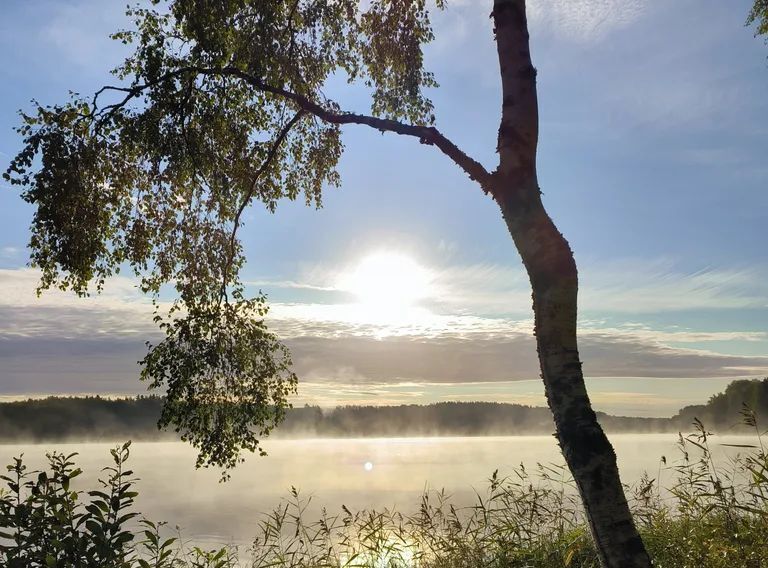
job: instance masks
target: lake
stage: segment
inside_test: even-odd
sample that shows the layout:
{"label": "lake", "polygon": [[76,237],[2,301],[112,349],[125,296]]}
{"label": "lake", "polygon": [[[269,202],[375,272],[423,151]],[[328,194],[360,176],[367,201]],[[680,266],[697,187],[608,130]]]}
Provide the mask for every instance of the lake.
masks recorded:
{"label": "lake", "polygon": [[[139,478],[137,508],[149,518],[180,526],[184,536],[197,543],[208,545],[230,542],[247,545],[258,532],[259,515],[277,506],[294,485],[306,497],[312,496],[311,512],[325,505],[330,513],[340,512],[342,503],[351,509],[393,507],[410,512],[416,509],[423,490],[445,488],[458,504],[465,505],[473,501],[473,488],[482,492],[495,468],[501,475],[508,474],[522,462],[531,471],[538,463],[563,463],[555,440],[550,436],[519,436],[515,437],[276,440],[266,442],[267,457],[251,456],[233,472],[230,482],[219,483],[220,473],[216,470],[194,470],[195,452],[187,445],[176,442],[132,444],[129,464]],[[661,456],[666,456],[670,465],[680,458],[675,434],[624,434],[610,436],[617,453],[623,482],[636,482],[646,469],[653,478],[658,476]],[[75,488],[94,489],[101,468],[111,464],[109,450],[114,444],[81,443],[40,445],[0,445],[0,461],[4,465],[23,452],[29,467],[38,468],[45,463],[45,451],[80,452],[76,463],[85,470]],[[711,439],[714,458],[724,464],[737,450],[719,445],[725,443],[750,443],[753,439],[742,436],[718,436]],[[672,479],[673,471],[660,471],[663,483]]]}

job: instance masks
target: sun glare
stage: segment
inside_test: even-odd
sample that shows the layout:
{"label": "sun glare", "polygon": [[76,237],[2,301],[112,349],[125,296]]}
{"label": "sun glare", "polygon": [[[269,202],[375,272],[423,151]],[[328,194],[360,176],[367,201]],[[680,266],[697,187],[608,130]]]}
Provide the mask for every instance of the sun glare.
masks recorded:
{"label": "sun glare", "polygon": [[342,278],[342,287],[355,295],[360,303],[369,308],[392,309],[405,308],[413,305],[419,300],[429,295],[431,280],[430,272],[408,256],[389,252],[381,252],[367,256],[349,273]]}

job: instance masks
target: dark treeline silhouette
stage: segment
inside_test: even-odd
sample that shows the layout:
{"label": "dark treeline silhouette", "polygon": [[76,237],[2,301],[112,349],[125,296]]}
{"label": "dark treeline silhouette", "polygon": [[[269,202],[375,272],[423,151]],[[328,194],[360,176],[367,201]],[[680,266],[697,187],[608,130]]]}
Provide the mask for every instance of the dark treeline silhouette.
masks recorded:
{"label": "dark treeline silhouette", "polygon": [[128,438],[139,439],[155,439],[169,435],[158,430],[157,423],[163,401],[159,396],[142,396],[135,398],[108,399],[97,396],[83,397],[52,397],[14,402],[0,403],[0,441],[96,440],[123,441]]}
{"label": "dark treeline silhouette", "polygon": [[[546,408],[493,402],[445,402],[427,405],[373,406],[348,406],[326,409],[315,406],[306,406],[289,410],[285,421],[278,429],[278,435],[285,437],[356,437],[518,435],[551,433],[553,429],[551,414]],[[53,397],[0,404],[0,442],[21,441],[25,442],[75,440],[122,440],[128,438],[139,440],[176,439],[171,433],[159,431],[156,425],[163,401],[159,396],[143,396],[135,398],[112,399],[95,397]],[[768,378],[760,380],[737,380],[728,385],[725,391],[710,398],[707,404],[684,407],[672,418],[621,417],[598,413],[600,421],[607,430],[613,432],[673,432],[689,430],[694,418],[701,419],[708,428],[720,433],[737,432],[741,429],[741,413],[745,404],[755,410],[764,427],[768,420]]]}
{"label": "dark treeline silhouette", "polygon": [[[334,437],[353,436],[372,437],[450,435],[478,436],[483,435],[517,435],[551,433],[554,427],[551,414],[546,408],[504,403],[484,402],[444,402],[426,405],[374,406],[346,406],[324,411],[318,407],[305,407],[289,413],[286,423],[280,427],[282,431],[300,434],[306,432],[316,435]],[[600,418],[608,429],[631,431],[650,431],[666,429],[669,419],[617,417],[602,414]]]}
{"label": "dark treeline silhouette", "polygon": [[768,377],[761,380],[736,380],[729,384],[724,392],[713,395],[705,405],[693,405],[682,408],[674,418],[678,422],[690,424],[696,417],[706,425],[721,430],[732,428],[741,428],[743,415],[745,405],[756,412],[760,425],[765,429],[768,425]]}

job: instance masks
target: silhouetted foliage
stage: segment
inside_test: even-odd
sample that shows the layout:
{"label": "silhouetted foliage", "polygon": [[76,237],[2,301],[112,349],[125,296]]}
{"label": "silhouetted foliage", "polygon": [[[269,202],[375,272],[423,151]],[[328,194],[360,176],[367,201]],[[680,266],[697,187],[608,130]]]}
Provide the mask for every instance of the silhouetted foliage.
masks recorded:
{"label": "silhouetted foliage", "polygon": [[26,442],[77,440],[82,441],[97,440],[154,439],[164,434],[156,427],[163,403],[162,398],[155,396],[132,398],[109,399],[96,397],[52,397],[0,403],[0,440],[7,442],[16,440]]}
{"label": "silhouetted foliage", "polygon": [[759,419],[768,424],[768,377],[761,380],[737,380],[730,383],[724,392],[713,395],[705,405],[695,405],[682,408],[675,418],[678,422],[690,424],[696,418],[713,428],[721,432],[743,427],[743,413],[745,406],[755,412]]}
{"label": "silhouetted foliage", "polygon": [[107,475],[100,482],[100,487],[84,491],[73,488],[73,482],[83,471],[75,465],[76,454],[48,453],[48,471],[29,471],[20,456],[7,466],[7,475],[0,475],[0,514],[0,567],[15,568],[221,568],[235,565],[235,556],[227,547],[210,552],[193,547],[182,560],[176,538],[164,536],[163,523],[156,523],[141,517],[134,509],[137,493],[134,489],[134,472],[125,467],[130,454],[130,441],[111,450],[113,464],[102,471]]}
{"label": "silhouetted foliage", "polygon": [[766,36],[766,41],[768,41],[768,0],[755,0],[754,6],[751,10],[747,21],[747,25],[751,25],[756,24],[756,30],[755,35],[757,36],[761,35]]}

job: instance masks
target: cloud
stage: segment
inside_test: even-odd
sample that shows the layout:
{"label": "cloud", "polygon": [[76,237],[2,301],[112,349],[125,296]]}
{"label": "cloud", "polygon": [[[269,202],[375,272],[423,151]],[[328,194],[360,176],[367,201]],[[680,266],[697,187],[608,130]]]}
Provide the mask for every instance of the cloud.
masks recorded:
{"label": "cloud", "polygon": [[728,122],[741,121],[743,117],[741,106],[753,106],[753,94],[743,83],[734,81],[732,71],[727,69],[714,70],[693,68],[685,69],[672,68],[669,63],[660,61],[658,66],[652,68],[641,67],[630,82],[623,76],[607,90],[603,102],[608,116],[612,117],[614,123],[623,123],[627,126],[649,128],[666,132],[700,128],[712,129],[714,127],[729,128]]}
{"label": "cloud", "polygon": [[[381,339],[358,337],[325,338],[321,337],[294,338],[287,341],[292,350],[297,372],[310,381],[361,383],[389,381],[406,381],[450,383],[526,380],[538,377],[539,372],[534,339],[525,333],[490,338],[468,337],[443,337],[428,339],[412,337],[392,337]],[[754,357],[723,355],[704,351],[669,347],[631,335],[618,335],[611,333],[590,333],[582,336],[580,343],[585,372],[589,377],[677,377],[681,378],[728,377],[763,374],[768,372],[768,357]]]}
{"label": "cloud", "polygon": [[289,280],[277,280],[262,279],[258,280],[248,280],[243,283],[248,286],[288,289],[309,290],[315,291],[330,292],[340,291],[336,286],[324,286],[316,285]]}
{"label": "cloud", "polygon": [[147,304],[151,303],[139,292],[136,281],[132,278],[124,276],[115,276],[110,278],[102,294],[95,294],[87,298],[79,298],[70,292],[64,292],[54,289],[44,291],[38,296],[35,291],[40,282],[41,274],[39,270],[31,268],[17,268],[13,269],[0,269],[0,306],[29,307],[47,306],[60,307],[76,306],[81,309],[90,306],[107,306]]}
{"label": "cloud", "polygon": [[45,25],[36,31],[41,42],[53,46],[58,57],[82,67],[109,68],[121,60],[120,56],[126,52],[126,48],[118,42],[110,40],[107,36],[119,29],[127,27],[128,22],[123,10],[111,3],[94,0],[80,0],[76,2],[61,3],[57,2],[48,3],[44,9],[41,5],[38,10],[46,10]]}
{"label": "cloud", "polygon": [[531,27],[573,42],[584,43],[596,43],[612,33],[633,24],[647,12],[647,2],[643,0],[528,0],[528,15]]}
{"label": "cloud", "polygon": [[[370,391],[371,385],[413,383],[461,384],[518,381],[538,378],[539,372],[530,320],[510,320],[462,316],[438,318],[439,326],[382,332],[377,326],[331,317],[336,306],[278,306],[271,325],[291,348],[296,371],[304,382],[329,385],[350,384]],[[0,363],[3,394],[26,392],[141,392],[144,387],[136,380],[140,369],[135,363],[145,355],[144,340],[158,337],[139,304],[117,302],[111,309],[77,310],[69,306],[32,309],[2,307],[5,317],[0,336]],[[589,377],[738,377],[768,373],[768,358],[725,355],[698,350],[669,347],[664,341],[761,340],[765,334],[745,332],[658,332],[644,327],[601,328],[583,327],[580,342],[585,371]],[[134,332],[125,332],[125,322],[133,322]]]}
{"label": "cloud", "polygon": [[54,289],[45,291],[38,297],[34,291],[39,284],[40,272],[34,269],[19,269],[0,269],[0,309],[4,315],[0,330],[0,336],[54,337],[90,337],[96,335],[119,336],[129,334],[141,334],[156,333],[156,328],[152,322],[152,303],[138,292],[135,280],[125,277],[114,277],[110,279],[103,293],[80,299],[72,293]]}
{"label": "cloud", "polygon": [[754,266],[747,268],[705,268],[695,271],[679,269],[672,261],[662,259],[653,261],[625,260],[599,264],[587,263],[580,271],[582,282],[580,304],[581,309],[623,313],[649,313],[673,310],[751,308],[768,306],[768,297],[762,284],[768,272],[765,266]]}
{"label": "cloud", "polygon": [[[273,305],[268,322],[292,350],[296,371],[305,382],[328,385],[349,384],[374,392],[372,385],[411,383],[460,384],[505,382],[535,379],[539,373],[530,315],[491,317],[449,310],[441,313],[418,305],[397,315],[394,320],[372,320],[355,304],[322,304],[278,303]],[[32,269],[0,270],[0,368],[2,372],[2,395],[24,392],[142,392],[136,363],[145,353],[144,341],[160,337],[151,319],[152,305],[138,293],[132,279],[120,277],[108,282],[103,296],[81,299],[55,290],[36,298],[33,291],[40,274]],[[629,321],[609,325],[598,318],[581,322],[580,345],[587,377],[740,377],[768,373],[768,357],[730,355],[673,346],[677,344],[723,341],[765,342],[766,332],[731,330],[656,329]],[[619,277],[626,287],[634,278],[635,292],[623,290],[620,282],[611,283],[599,294],[601,306],[620,307],[629,304],[636,310],[674,305],[679,300],[686,306],[739,305],[755,301],[750,294],[734,294],[730,287],[750,289],[755,275],[748,271],[708,271],[687,276],[694,283],[686,287],[676,275],[665,279],[650,271],[643,280],[639,270]],[[449,279],[484,298],[499,294],[486,308],[502,297],[514,297],[525,282],[516,270],[486,266],[445,269]],[[433,304],[458,305],[450,290],[438,287],[442,295]],[[527,293],[516,300],[522,306],[528,303]],[[662,292],[673,296],[662,301],[654,297]],[[511,296],[501,284],[513,282]]]}
{"label": "cloud", "polygon": [[[371,313],[339,296],[339,275],[345,268],[310,268],[306,273],[313,281],[302,277],[270,282],[258,281],[261,286],[292,290],[308,290],[318,295],[318,299],[297,303],[273,303],[268,320],[283,337],[396,336],[432,337],[493,336],[508,333],[531,334],[530,288],[523,268],[481,264],[428,269],[433,279],[429,296],[419,305],[389,313]],[[715,332],[704,329],[657,329],[633,323],[633,316],[684,310],[720,310],[768,307],[768,298],[762,285],[766,271],[758,266],[745,269],[707,269],[684,272],[668,261],[627,261],[605,263],[583,263],[580,308],[587,317],[582,323],[584,334],[600,329],[615,335],[633,334],[634,338],[663,343],[697,343],[709,341],[766,341],[765,333],[734,329]],[[139,293],[134,280],[123,276],[110,279],[101,295],[81,299],[68,292],[50,290],[37,297],[34,292],[39,280],[39,271],[25,269],[0,269],[0,305],[5,315],[0,334],[26,335],[87,336],[94,334],[154,334],[151,302]],[[624,321],[608,329],[602,318],[611,314]]]}
{"label": "cloud", "polygon": [[36,394],[68,394],[91,393],[136,394],[146,391],[146,387],[138,381],[139,369],[137,362],[145,355],[144,337],[67,338],[63,337],[17,337],[0,335],[0,394],[7,395]]}
{"label": "cloud", "polygon": [[20,253],[22,249],[12,246],[4,246],[0,248],[0,258],[14,258]]}
{"label": "cloud", "polygon": [[[531,28],[571,42],[588,43],[597,42],[615,31],[625,28],[640,19],[648,10],[648,0],[528,0],[527,9],[529,24]],[[449,5],[447,12],[457,11],[463,15],[464,24],[457,18],[450,18],[449,36],[454,40],[468,38],[471,34],[469,27],[471,20],[487,22],[491,7],[490,3],[483,0],[453,0]],[[437,37],[440,42],[440,33],[447,31],[439,27]]]}
{"label": "cloud", "polygon": [[768,332],[762,331],[697,331],[689,329],[663,330],[653,328],[645,324],[637,324],[628,322],[616,327],[607,326],[604,322],[592,322],[588,320],[580,321],[579,334],[587,337],[593,333],[604,334],[610,334],[617,337],[622,336],[628,336],[641,341],[650,341],[662,344],[685,344],[729,341],[752,342],[762,342],[768,340]]}
{"label": "cloud", "polygon": [[[579,273],[581,280],[579,305],[581,310],[606,313],[637,314],[676,310],[768,307],[768,297],[762,284],[768,271],[763,267],[706,269],[696,271],[682,270],[669,260],[635,260],[629,259],[597,263],[593,261],[582,262]],[[480,310],[484,313],[518,313],[530,310],[530,288],[522,267],[476,265],[452,268],[441,274],[437,282],[440,291],[437,300],[443,304],[457,308],[464,305],[469,309]]]}

